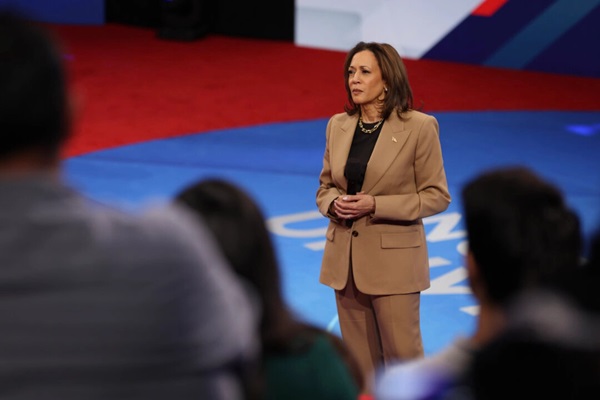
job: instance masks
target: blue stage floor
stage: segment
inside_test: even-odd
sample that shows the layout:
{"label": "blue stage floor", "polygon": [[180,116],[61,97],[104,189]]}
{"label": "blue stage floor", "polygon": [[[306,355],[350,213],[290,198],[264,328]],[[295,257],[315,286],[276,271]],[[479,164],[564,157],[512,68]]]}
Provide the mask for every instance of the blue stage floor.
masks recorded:
{"label": "blue stage floor", "polygon": [[[225,177],[238,183],[254,195],[268,217],[282,266],[286,296],[293,308],[303,317],[339,333],[333,290],[317,283],[327,221],[316,211],[315,198],[324,147],[326,119],[293,123],[261,125],[239,129],[208,132],[149,142],[86,154],[66,160],[67,180],[94,199],[134,209],[149,203],[166,201],[186,183],[206,177]],[[485,169],[508,164],[521,164],[529,166],[562,188],[568,201],[581,217],[586,237],[600,224],[600,112],[443,112],[433,113],[439,120],[445,165],[453,201],[446,212],[426,220],[431,267],[432,286],[422,296],[422,324],[426,354],[436,351],[458,335],[472,331],[477,309],[466,284],[462,258],[465,246],[465,236],[462,229],[460,195],[461,186],[470,178]]]}

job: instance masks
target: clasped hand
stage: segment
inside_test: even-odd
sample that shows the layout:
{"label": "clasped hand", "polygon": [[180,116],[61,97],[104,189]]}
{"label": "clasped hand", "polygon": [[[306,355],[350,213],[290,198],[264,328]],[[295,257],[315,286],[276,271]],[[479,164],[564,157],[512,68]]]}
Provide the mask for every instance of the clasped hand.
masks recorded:
{"label": "clasped hand", "polygon": [[375,200],[373,196],[365,194],[364,192],[360,192],[355,195],[343,195],[334,200],[333,205],[333,211],[338,218],[345,219],[356,219],[374,212],[375,210]]}

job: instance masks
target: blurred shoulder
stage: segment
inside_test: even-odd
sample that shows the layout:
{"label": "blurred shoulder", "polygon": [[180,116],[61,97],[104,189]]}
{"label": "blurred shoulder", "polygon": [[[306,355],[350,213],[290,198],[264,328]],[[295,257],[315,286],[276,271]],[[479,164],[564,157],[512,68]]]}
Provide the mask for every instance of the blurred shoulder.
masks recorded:
{"label": "blurred shoulder", "polygon": [[129,212],[105,207],[97,208],[91,215],[91,222],[97,243],[112,259],[115,265],[119,264],[119,260],[128,262],[132,265],[162,266],[169,265],[192,265],[213,263],[222,264],[222,256],[218,249],[217,243],[206,227],[189,211],[175,204],[148,205],[137,212]]}
{"label": "blurred shoulder", "polygon": [[92,212],[88,214],[99,234],[104,234],[108,236],[126,236],[132,241],[149,242],[163,242],[167,243],[179,241],[183,238],[191,236],[196,237],[203,234],[205,229],[198,219],[193,216],[189,211],[178,205],[170,204],[155,204],[147,205],[136,211],[125,210],[113,207],[100,205],[92,208]]}
{"label": "blurred shoulder", "polygon": [[[446,388],[450,385],[461,380],[474,357],[475,351],[468,338],[461,337],[456,339],[448,346],[437,353],[426,357],[397,363],[380,370],[376,373],[376,383],[375,387],[376,397],[381,400],[401,398],[424,399],[434,398],[435,394]],[[413,382],[407,386],[406,382]]]}

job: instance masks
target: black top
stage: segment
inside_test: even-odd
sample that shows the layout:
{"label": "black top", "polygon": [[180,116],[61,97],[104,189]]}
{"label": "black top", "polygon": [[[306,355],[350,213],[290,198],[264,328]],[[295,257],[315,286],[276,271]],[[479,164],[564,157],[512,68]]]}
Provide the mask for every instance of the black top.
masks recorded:
{"label": "black top", "polygon": [[[345,169],[345,176],[348,181],[347,194],[356,194],[361,190],[367,165],[374,147],[382,128],[383,122],[373,132],[368,134],[363,132],[357,123],[348,157]],[[376,123],[363,123],[363,127],[368,130],[374,127]]]}

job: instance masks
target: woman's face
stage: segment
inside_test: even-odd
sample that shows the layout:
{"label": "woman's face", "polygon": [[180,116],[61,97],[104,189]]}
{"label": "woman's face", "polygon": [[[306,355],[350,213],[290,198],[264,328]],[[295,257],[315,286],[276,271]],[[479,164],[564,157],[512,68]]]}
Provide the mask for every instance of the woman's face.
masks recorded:
{"label": "woman's face", "polygon": [[348,72],[348,85],[350,89],[352,98],[355,104],[364,106],[370,103],[376,103],[378,98],[383,95],[385,83],[382,78],[381,70],[373,53],[368,50],[364,50],[355,54],[351,61]]}

